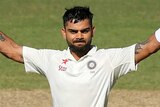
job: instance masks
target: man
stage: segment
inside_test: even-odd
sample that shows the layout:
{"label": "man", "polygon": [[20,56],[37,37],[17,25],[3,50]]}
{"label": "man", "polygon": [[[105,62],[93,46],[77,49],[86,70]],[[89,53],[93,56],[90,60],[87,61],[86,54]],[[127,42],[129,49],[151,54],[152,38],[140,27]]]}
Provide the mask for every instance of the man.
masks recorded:
{"label": "man", "polygon": [[[107,101],[109,93],[116,80],[121,76],[126,74],[129,72],[136,70],[136,65],[141,61],[147,57],[154,53],[160,49],[160,30],[158,30],[152,35],[144,42],[135,44],[131,46],[123,48],[105,49],[97,49],[97,47],[91,44],[95,29],[95,28],[92,24],[93,15],[87,7],[81,7],[77,6],[70,9],[67,9],[63,16],[64,26],[61,31],[63,36],[66,41],[68,45],[68,49],[63,51],[57,50],[53,50],[43,49],[39,50],[32,48],[21,46],[17,44],[4,33],[0,32],[0,52],[7,57],[13,60],[24,64],[26,71],[36,72],[46,76],[49,82],[53,99],[53,103],[54,107],[104,107],[107,105]],[[104,57],[98,57],[102,55]]]}

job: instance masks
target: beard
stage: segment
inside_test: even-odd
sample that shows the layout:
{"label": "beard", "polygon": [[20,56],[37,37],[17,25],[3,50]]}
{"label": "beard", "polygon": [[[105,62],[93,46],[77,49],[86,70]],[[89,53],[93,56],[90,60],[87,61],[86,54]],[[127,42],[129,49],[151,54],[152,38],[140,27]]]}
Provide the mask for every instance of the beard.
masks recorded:
{"label": "beard", "polygon": [[[91,46],[92,38],[88,43],[82,46],[78,46],[71,44],[67,39],[67,43],[70,49],[70,51],[78,54],[86,54],[91,48]],[[80,40],[77,40],[73,41],[73,43],[84,42],[86,41],[82,40],[78,39]]]}

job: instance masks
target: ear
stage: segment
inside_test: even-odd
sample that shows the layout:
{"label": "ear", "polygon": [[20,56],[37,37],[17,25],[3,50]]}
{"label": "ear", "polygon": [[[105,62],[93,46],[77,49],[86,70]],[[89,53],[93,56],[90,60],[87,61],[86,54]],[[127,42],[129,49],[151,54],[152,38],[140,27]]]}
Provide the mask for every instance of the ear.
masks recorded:
{"label": "ear", "polygon": [[66,40],[66,32],[65,28],[62,28],[61,31],[61,33],[64,39]]}
{"label": "ear", "polygon": [[92,37],[93,37],[96,30],[95,26],[93,26],[92,29]]}
{"label": "ear", "polygon": [[94,25],[92,28],[93,29],[93,33],[95,33],[96,29]]}

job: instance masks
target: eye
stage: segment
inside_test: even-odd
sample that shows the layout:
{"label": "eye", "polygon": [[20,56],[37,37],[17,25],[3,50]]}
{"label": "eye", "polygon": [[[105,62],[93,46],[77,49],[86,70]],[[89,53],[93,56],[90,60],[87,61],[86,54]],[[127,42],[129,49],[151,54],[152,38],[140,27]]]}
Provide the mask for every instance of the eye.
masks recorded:
{"label": "eye", "polygon": [[69,32],[73,34],[79,33],[78,32],[78,30],[70,29],[69,28]]}
{"label": "eye", "polygon": [[82,31],[80,32],[85,34],[89,32],[90,30],[90,28],[85,29],[81,30]]}

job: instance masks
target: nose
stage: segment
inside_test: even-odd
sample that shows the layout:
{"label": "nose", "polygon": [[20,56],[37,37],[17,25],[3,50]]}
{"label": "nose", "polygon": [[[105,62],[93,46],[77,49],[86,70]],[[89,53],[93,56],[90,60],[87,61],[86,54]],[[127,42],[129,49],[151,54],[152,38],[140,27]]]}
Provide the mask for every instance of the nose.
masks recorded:
{"label": "nose", "polygon": [[83,38],[83,34],[79,31],[77,34],[77,38],[80,38],[78,39]]}

